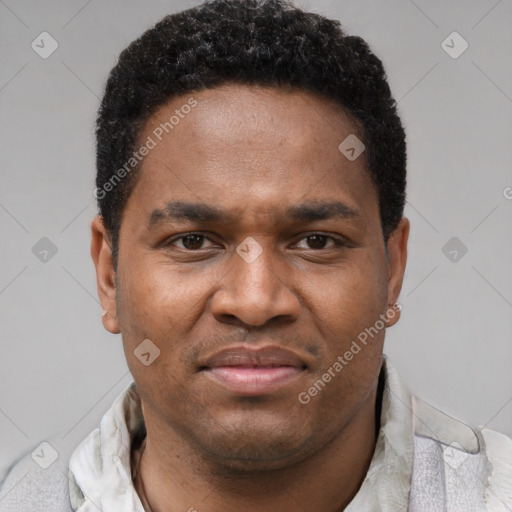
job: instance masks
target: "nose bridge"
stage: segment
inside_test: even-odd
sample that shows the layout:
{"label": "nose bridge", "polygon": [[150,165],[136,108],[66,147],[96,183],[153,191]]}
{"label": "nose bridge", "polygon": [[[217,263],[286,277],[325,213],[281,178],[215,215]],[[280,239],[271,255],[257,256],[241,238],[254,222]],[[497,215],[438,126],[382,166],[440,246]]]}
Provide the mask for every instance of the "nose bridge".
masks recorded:
{"label": "nose bridge", "polygon": [[237,254],[233,256],[233,263],[234,267],[232,271],[234,275],[233,283],[237,293],[244,295],[251,296],[264,295],[257,300],[273,299],[278,287],[284,286],[277,273],[278,269],[275,268],[275,259],[270,238],[266,240],[260,236],[258,241],[251,237],[247,237],[236,249]]}
{"label": "nose bridge", "polygon": [[273,250],[271,238],[257,241],[251,237],[247,237],[237,248],[230,262],[232,266],[222,283],[212,302],[213,313],[217,315],[225,315],[234,316],[247,324],[260,325],[272,318],[278,316],[298,317],[300,305],[297,298],[286,282],[285,276],[281,274],[283,268]]}

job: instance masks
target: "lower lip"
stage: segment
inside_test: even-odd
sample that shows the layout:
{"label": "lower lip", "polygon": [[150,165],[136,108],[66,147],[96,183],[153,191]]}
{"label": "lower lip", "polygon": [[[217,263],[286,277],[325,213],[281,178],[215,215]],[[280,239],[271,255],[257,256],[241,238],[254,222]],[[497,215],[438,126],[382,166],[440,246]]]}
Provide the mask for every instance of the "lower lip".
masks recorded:
{"label": "lower lip", "polygon": [[255,396],[270,393],[278,390],[285,386],[302,374],[305,369],[301,368],[287,366],[275,367],[222,367],[210,368],[204,371],[207,376],[228,388],[229,390],[238,394]]}

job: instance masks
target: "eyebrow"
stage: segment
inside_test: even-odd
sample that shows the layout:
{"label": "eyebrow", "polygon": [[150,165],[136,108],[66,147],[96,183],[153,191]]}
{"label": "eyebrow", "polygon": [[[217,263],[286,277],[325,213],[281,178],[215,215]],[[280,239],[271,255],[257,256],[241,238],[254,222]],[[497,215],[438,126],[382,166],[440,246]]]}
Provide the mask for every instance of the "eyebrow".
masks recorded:
{"label": "eyebrow", "polygon": [[[185,221],[217,223],[226,223],[233,222],[237,216],[231,214],[216,207],[203,203],[193,203],[178,201],[172,201],[167,203],[164,208],[156,209],[149,216],[148,226],[150,229],[163,222],[168,221],[172,221],[176,222]],[[338,219],[346,220],[360,218],[360,213],[356,209],[338,201],[331,201],[327,202],[319,201],[311,201],[289,207],[285,212],[285,217],[295,221],[310,223],[321,220]]]}

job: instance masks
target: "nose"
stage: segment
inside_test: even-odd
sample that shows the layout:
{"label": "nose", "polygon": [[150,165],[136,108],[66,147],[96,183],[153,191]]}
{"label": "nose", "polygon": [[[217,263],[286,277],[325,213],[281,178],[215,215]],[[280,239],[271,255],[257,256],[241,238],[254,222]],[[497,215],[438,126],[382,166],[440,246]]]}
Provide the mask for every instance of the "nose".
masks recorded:
{"label": "nose", "polygon": [[[286,282],[282,262],[276,262],[277,257],[272,251],[270,247],[266,246],[261,254],[253,261],[245,259],[235,252],[232,256],[231,268],[221,281],[218,289],[212,298],[211,305],[213,315],[218,321],[231,323],[236,322],[252,326],[261,326],[270,321],[278,318],[283,321],[292,321],[297,320],[300,310],[300,302],[298,298]],[[287,272],[289,280],[290,272]]]}

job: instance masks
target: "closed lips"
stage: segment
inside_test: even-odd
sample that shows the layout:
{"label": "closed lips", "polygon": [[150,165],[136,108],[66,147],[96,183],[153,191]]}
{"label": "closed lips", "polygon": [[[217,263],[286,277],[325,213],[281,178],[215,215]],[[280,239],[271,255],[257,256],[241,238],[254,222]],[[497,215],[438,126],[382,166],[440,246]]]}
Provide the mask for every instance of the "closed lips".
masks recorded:
{"label": "closed lips", "polygon": [[233,347],[235,348],[226,349],[208,358],[202,366],[202,369],[208,369],[220,367],[235,367],[258,368],[273,368],[286,366],[305,369],[307,365],[299,356],[288,350],[276,347],[266,347],[259,349],[250,349],[246,347]]}

